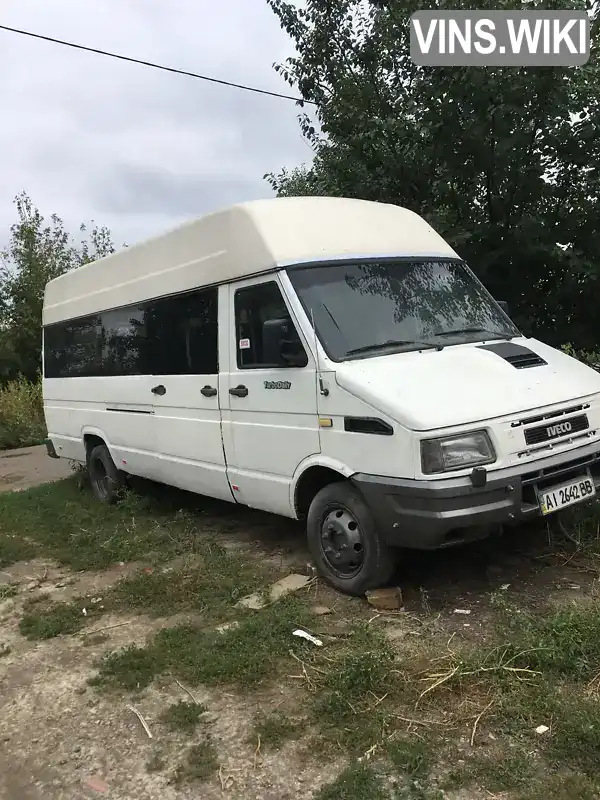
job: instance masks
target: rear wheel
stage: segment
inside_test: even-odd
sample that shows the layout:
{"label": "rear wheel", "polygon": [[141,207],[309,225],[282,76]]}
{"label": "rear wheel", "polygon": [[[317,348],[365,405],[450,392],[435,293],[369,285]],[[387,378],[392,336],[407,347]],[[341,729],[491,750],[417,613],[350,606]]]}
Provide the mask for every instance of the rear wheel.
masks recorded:
{"label": "rear wheel", "polygon": [[317,493],[310,506],[307,521],[308,545],[318,571],[329,583],[342,592],[353,595],[363,595],[367,590],[381,587],[390,579],[396,566],[395,552],[387,546],[378,533],[373,517],[360,492],[347,482],[336,482],[325,487]]}
{"label": "rear wheel", "polygon": [[124,485],[124,475],[117,468],[106,445],[102,444],[94,447],[89,451],[87,461],[88,472],[93,495],[98,500],[108,505],[115,504],[121,496]]}

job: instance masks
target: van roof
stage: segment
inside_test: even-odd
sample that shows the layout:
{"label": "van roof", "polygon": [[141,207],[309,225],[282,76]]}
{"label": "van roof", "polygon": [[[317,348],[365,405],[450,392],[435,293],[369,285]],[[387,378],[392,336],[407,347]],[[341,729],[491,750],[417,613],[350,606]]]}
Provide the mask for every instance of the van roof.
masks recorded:
{"label": "van roof", "polygon": [[296,263],[335,260],[343,258],[406,256],[436,256],[458,258],[454,250],[417,214],[398,206],[362,200],[327,197],[295,197],[266,199],[235,205],[188,222],[171,231],[71,271],[49,282],[45,290],[43,322],[48,324],[195,288],[244,278]]}

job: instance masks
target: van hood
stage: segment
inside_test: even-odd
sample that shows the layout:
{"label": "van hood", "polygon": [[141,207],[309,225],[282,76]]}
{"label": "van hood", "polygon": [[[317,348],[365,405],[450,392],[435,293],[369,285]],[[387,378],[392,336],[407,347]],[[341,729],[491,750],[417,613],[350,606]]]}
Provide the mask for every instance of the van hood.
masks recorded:
{"label": "van hood", "polygon": [[431,349],[418,352],[400,353],[341,363],[336,366],[336,380],[341,387],[413,430],[430,430],[477,422],[572,401],[600,393],[600,373],[573,358],[534,339],[517,338],[511,341],[497,340],[449,346],[440,351]]}

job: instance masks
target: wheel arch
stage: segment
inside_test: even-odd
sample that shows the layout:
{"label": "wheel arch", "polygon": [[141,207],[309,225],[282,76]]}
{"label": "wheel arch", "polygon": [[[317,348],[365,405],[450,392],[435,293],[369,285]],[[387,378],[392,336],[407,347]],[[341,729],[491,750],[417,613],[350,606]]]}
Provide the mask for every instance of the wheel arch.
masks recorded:
{"label": "wheel arch", "polygon": [[313,499],[320,490],[331,483],[344,481],[351,477],[356,472],[335,459],[326,459],[317,457],[309,459],[301,464],[295,474],[291,487],[291,504],[297,519],[301,520],[306,519],[310,505]]}

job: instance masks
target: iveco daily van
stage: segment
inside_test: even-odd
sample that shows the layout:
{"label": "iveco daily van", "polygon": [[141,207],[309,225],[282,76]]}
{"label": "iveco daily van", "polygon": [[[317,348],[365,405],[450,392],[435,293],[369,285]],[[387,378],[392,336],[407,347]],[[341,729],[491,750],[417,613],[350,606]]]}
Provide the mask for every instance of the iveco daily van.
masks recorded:
{"label": "iveco daily van", "polygon": [[46,286],[43,316],[43,390],[49,454],[87,464],[95,497],[111,503],[128,473],[306,522],[310,548],[319,572],[341,591],[359,594],[386,581],[394,570],[394,547],[433,549],[474,540],[501,526],[561,512],[566,507],[594,499],[600,482],[600,373],[535,339],[525,338],[460,257],[421,217],[401,207],[364,201],[318,197],[264,200],[235,206],[191,222],[171,232],[62,275]]}

